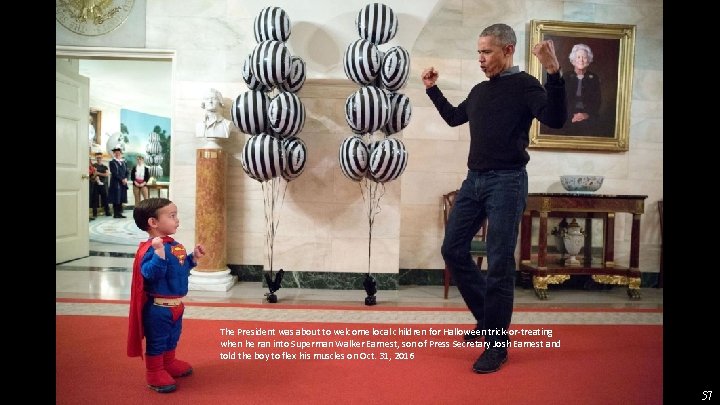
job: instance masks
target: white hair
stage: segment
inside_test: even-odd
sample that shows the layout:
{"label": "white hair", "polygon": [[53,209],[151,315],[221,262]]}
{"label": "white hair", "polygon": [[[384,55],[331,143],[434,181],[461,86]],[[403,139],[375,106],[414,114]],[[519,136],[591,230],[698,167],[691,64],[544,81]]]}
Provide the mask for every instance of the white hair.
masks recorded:
{"label": "white hair", "polygon": [[574,63],[576,56],[577,52],[581,50],[585,51],[587,55],[588,63],[592,63],[593,61],[593,54],[589,46],[585,44],[580,43],[575,45],[574,45],[570,53],[569,57],[570,63]]}
{"label": "white hair", "polygon": [[[222,107],[224,107],[223,97],[221,93],[217,90],[213,88],[210,88],[208,94],[210,95],[218,100],[218,104]],[[201,108],[205,109],[205,103],[203,100],[201,103]]]}

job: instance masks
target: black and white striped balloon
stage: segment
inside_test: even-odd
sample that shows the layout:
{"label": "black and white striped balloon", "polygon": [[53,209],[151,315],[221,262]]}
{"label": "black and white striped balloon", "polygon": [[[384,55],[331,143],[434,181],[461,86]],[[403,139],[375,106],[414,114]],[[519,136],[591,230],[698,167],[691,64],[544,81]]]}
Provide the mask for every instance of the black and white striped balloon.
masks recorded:
{"label": "black and white striped balloon", "polygon": [[159,134],[155,132],[151,132],[149,135],[149,142],[159,142],[160,140],[160,136]]}
{"label": "black and white striped balloon", "polygon": [[259,12],[254,21],[254,32],[255,38],[258,43],[266,40],[285,41],[289,38],[291,31],[291,27],[290,20],[287,13],[281,7],[266,7]]}
{"label": "black and white striped balloon", "polygon": [[408,159],[408,153],[404,145],[399,139],[393,138],[387,138],[380,142],[370,155],[370,164],[368,170],[369,175],[377,182],[384,183],[397,179],[404,171],[406,167]]}
{"label": "black and white striped balloon", "polygon": [[379,140],[371,140],[367,146],[368,152],[368,156],[371,156],[373,151],[377,148],[382,140],[385,140],[383,139]]}
{"label": "black and white striped balloon", "polygon": [[275,137],[264,133],[250,137],[243,147],[241,158],[243,169],[250,177],[261,182],[270,180],[282,174],[285,167],[285,157],[282,148],[281,141]]}
{"label": "black and white striped balloon", "polygon": [[268,126],[267,119],[268,106],[270,102],[269,98],[264,92],[257,90],[249,90],[239,95],[233,102],[231,110],[231,117],[236,126],[243,132],[249,134],[258,135],[266,131]]}
{"label": "black and white striped balloon", "polygon": [[251,55],[252,61],[251,66],[252,72],[261,83],[269,87],[272,87],[286,80],[290,73],[291,54],[284,43],[276,40],[269,40],[258,43],[255,47]]}
{"label": "black and white striped balloon", "polygon": [[381,67],[380,53],[374,44],[364,39],[358,39],[347,46],[344,55],[344,70],[347,77],[354,82],[360,85],[367,85],[373,83],[379,74]]}
{"label": "black and white striped balloon", "polygon": [[396,35],[398,27],[398,20],[393,11],[390,7],[381,3],[371,3],[362,8],[358,14],[356,21],[356,26],[360,37],[369,41],[377,45],[381,45],[391,40]]}
{"label": "black and white striped balloon", "polygon": [[285,91],[296,93],[301,89],[306,79],[306,66],[304,61],[302,58],[295,56],[291,56],[291,62],[290,73],[284,82],[278,84],[279,88]]}
{"label": "black and white striped balloon", "polygon": [[380,70],[377,75],[375,79],[373,80],[372,85],[380,89],[384,89],[384,85],[382,79],[382,68],[384,59],[387,54],[384,52],[380,50],[378,50],[380,65]]}
{"label": "black and white striped balloon", "polygon": [[242,75],[243,79],[247,85],[250,90],[256,90],[265,92],[271,89],[267,86],[266,86],[261,82],[255,76],[251,67],[252,65],[252,53],[247,56],[247,57],[243,65],[242,71]]}
{"label": "black and white striped balloon", "polygon": [[162,153],[162,146],[159,141],[155,141],[153,142],[149,142],[146,146],[146,153],[149,154],[158,154]]}
{"label": "black and white striped balloon", "polygon": [[281,92],[271,100],[268,109],[268,117],[270,126],[275,134],[279,135],[281,138],[296,135],[303,129],[305,121],[305,108],[301,100],[296,94],[288,92]]}
{"label": "black and white striped balloon", "polygon": [[162,154],[156,154],[152,155],[148,155],[147,160],[148,165],[152,166],[155,165],[161,165],[164,160],[164,158]]}
{"label": "black and white striped balloon", "polygon": [[294,137],[290,137],[283,140],[282,144],[286,159],[286,164],[281,176],[283,176],[288,182],[298,177],[304,170],[307,158],[307,148],[304,142],[300,138]]}
{"label": "black and white striped balloon", "polygon": [[345,176],[354,181],[360,181],[363,177],[366,174],[369,162],[369,155],[367,147],[361,137],[357,136],[350,136],[343,141],[339,150],[339,163],[342,171]]}
{"label": "black and white striped balloon", "polygon": [[388,91],[397,91],[405,85],[407,81],[410,69],[410,56],[406,49],[399,46],[397,46],[390,49],[385,55],[382,65],[381,73],[380,73],[383,85]]}
{"label": "black and white striped balloon", "polygon": [[[381,140],[371,140],[368,145],[367,143],[368,157],[368,169],[369,169],[370,161],[370,156],[371,158],[373,152],[380,144]],[[377,181],[376,180],[370,171],[371,170],[366,170],[365,176],[369,179],[373,181]]]}
{"label": "black and white striped balloon", "polygon": [[383,127],[387,122],[390,114],[388,96],[384,91],[373,86],[363,86],[347,98],[345,106],[346,121],[353,131],[357,133],[371,133],[376,131]]}
{"label": "black and white striped balloon", "polygon": [[387,136],[397,133],[406,127],[410,120],[412,112],[412,108],[409,97],[400,93],[391,93],[389,97],[390,115],[387,123],[382,130]]}
{"label": "black and white striped balloon", "polygon": [[148,170],[151,177],[155,177],[156,179],[163,176],[163,170],[161,166],[157,165],[152,165],[154,166],[148,166]]}

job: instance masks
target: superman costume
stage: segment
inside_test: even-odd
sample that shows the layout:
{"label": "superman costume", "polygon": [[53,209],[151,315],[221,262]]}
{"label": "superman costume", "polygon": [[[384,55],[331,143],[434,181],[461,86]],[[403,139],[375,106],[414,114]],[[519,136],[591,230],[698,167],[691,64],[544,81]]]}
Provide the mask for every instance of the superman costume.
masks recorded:
{"label": "superman costume", "polygon": [[175,382],[173,378],[192,374],[192,367],[187,363],[175,358],[175,351],[182,329],[182,317],[184,310],[184,305],[180,299],[188,293],[188,279],[191,269],[195,266],[192,254],[187,254],[184,246],[170,237],[162,237],[165,254],[165,260],[156,254],[151,244],[152,238],[140,243],[134,259],[131,289],[127,354],[131,357],[142,356],[142,338],[146,338],[146,356],[147,380],[149,387],[159,392],[170,392],[175,390]]}

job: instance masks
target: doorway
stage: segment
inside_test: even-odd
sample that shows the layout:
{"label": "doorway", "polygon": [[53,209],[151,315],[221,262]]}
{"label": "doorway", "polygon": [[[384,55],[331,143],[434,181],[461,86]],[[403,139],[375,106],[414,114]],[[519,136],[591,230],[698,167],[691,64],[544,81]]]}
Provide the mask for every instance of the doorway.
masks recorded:
{"label": "doorway", "polygon": [[[167,167],[160,182],[169,181],[170,143],[172,132],[172,93],[175,52],[159,50],[97,48],[56,46],[56,59],[77,59],[79,68],[79,74],[89,79],[89,122],[94,132],[89,130],[89,157],[93,157],[95,152],[103,152],[102,162],[106,165],[112,157],[110,151],[118,139],[125,141],[126,157],[129,169],[134,168],[136,155],[144,155],[146,145],[139,138],[148,138],[149,130],[130,128],[124,121],[128,115],[166,118],[158,127],[167,144],[165,148],[168,154],[163,164]],[[104,216],[104,210],[100,204],[97,220],[88,220],[90,249],[90,255],[95,251],[123,253],[134,252],[139,240],[147,236],[133,224],[131,212],[126,211],[127,218],[119,219]],[[127,208],[134,205],[132,186],[128,193]]]}

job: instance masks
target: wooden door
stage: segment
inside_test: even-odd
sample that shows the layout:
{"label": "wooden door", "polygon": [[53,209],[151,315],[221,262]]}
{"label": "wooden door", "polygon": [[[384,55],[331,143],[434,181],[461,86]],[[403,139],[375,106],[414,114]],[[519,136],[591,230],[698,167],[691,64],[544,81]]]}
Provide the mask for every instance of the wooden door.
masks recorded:
{"label": "wooden door", "polygon": [[56,263],[60,263],[89,255],[89,231],[88,227],[89,209],[89,181],[88,177],[89,157],[89,79],[78,74],[78,59],[56,59],[56,222]]}

